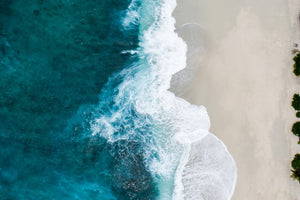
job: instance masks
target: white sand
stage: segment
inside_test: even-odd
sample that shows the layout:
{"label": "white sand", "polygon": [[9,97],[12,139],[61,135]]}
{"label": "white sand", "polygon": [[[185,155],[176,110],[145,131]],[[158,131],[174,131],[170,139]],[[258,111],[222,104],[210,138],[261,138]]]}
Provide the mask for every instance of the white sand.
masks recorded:
{"label": "white sand", "polygon": [[290,178],[290,162],[296,152],[300,153],[300,145],[297,145],[297,138],[290,132],[292,124],[296,121],[295,112],[290,105],[293,94],[300,91],[300,78],[293,77],[292,68],[293,63],[291,51],[295,42],[299,41],[298,20],[298,11],[300,11],[300,0],[294,0],[195,0],[178,0],[178,6],[174,14],[176,18],[178,27],[186,23],[196,22],[202,26],[203,33],[198,37],[202,37],[206,53],[203,59],[199,61],[199,69],[192,88],[184,97],[193,103],[206,106],[212,125],[210,131],[220,138],[227,146],[237,163],[238,171],[237,185],[232,200],[300,200],[300,184]]}

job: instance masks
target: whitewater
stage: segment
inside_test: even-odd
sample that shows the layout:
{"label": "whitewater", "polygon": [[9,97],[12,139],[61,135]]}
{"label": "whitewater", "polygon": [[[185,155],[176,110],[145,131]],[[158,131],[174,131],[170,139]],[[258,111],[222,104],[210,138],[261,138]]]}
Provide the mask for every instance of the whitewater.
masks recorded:
{"label": "whitewater", "polygon": [[[139,47],[135,50],[125,50],[121,53],[130,53],[133,57],[138,58],[136,62],[130,63],[128,67],[110,78],[105,88],[101,92],[100,97],[113,96],[113,98],[106,101],[100,101],[93,118],[90,123],[93,136],[101,136],[111,143],[122,140],[138,142],[142,147],[143,161],[158,187],[158,199],[186,199],[221,200],[230,199],[234,190],[236,179],[236,166],[234,160],[223,143],[219,139],[209,132],[210,122],[208,115],[204,106],[193,105],[169,91],[172,76],[186,67],[186,55],[188,47],[175,31],[175,20],[171,15],[176,6],[176,0],[137,1],[133,0],[129,6],[123,19],[123,29],[129,29],[133,26],[139,25]],[[104,114],[101,110],[110,110]]]}

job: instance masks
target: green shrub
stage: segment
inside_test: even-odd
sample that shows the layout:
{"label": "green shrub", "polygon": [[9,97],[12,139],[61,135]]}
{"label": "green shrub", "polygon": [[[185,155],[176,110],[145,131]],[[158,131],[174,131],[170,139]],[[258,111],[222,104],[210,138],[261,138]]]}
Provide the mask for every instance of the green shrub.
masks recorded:
{"label": "green shrub", "polygon": [[295,63],[293,67],[294,67],[294,71],[293,71],[296,76],[299,76],[300,74],[300,53],[299,53],[294,57],[293,61],[294,59]]}
{"label": "green shrub", "polygon": [[297,118],[300,118],[300,112],[297,112],[296,115]]}
{"label": "green shrub", "polygon": [[293,108],[294,107],[295,110],[300,110],[300,98],[299,94],[294,94],[293,99],[291,104]]}
{"label": "green shrub", "polygon": [[300,137],[300,122],[296,122],[296,124],[295,122],[292,128],[292,131],[294,134],[295,135],[299,137]]}
{"label": "green shrub", "polygon": [[291,170],[293,174],[290,176],[294,179],[298,180],[300,184],[300,154],[296,154],[294,158],[291,163],[291,165],[293,169]]}

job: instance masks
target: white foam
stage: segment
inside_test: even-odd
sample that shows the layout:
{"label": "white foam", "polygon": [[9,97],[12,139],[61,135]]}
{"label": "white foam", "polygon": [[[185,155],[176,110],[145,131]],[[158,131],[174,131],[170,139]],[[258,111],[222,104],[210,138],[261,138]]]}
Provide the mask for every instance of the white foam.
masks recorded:
{"label": "white foam", "polygon": [[184,199],[194,200],[209,200],[213,199],[220,200],[226,200],[230,199],[233,193],[235,185],[236,177],[236,166],[234,161],[232,157],[228,152],[225,146],[218,138],[211,134],[209,134],[202,140],[195,143],[192,146],[190,154],[189,159],[182,173],[183,178],[184,192]]}
{"label": "white foam", "polygon": [[128,9],[126,10],[126,14],[122,21],[122,24],[125,29],[129,29],[132,25],[137,25],[139,21],[140,17],[137,5],[138,1],[139,0],[132,0],[130,4],[129,5]]}
{"label": "white foam", "polygon": [[[123,80],[114,92],[114,109],[106,116],[97,116],[95,121],[91,122],[93,134],[98,134],[112,142],[124,138],[128,139],[132,138],[144,141],[145,163],[158,184],[161,196],[157,199],[166,199],[171,196],[175,199],[210,199],[202,196],[208,196],[207,187],[213,192],[221,189],[221,193],[216,200],[230,199],[234,187],[236,174],[234,161],[223,144],[209,133],[210,122],[205,107],[192,105],[188,102],[176,96],[169,90],[172,76],[176,73],[185,68],[187,47],[185,43],[175,32],[175,20],[171,15],[176,6],[176,0],[161,0],[142,4],[142,8],[136,8],[140,21],[140,46],[137,50],[140,60],[121,73]],[[205,168],[201,162],[193,162],[192,157],[198,154],[194,144],[201,144],[199,155],[206,156]],[[138,133],[148,123],[155,128],[150,132]],[[147,26],[149,12],[155,13],[151,27]],[[132,110],[143,117],[136,117],[133,121],[125,117],[131,115]],[[208,177],[203,183],[191,177],[203,177]],[[136,18],[128,14],[129,21]],[[125,135],[120,133],[123,129],[127,130]],[[130,7],[128,13],[135,13]],[[199,193],[191,193],[193,188]],[[199,167],[204,171],[197,171]],[[118,78],[117,74],[112,80]],[[208,155],[202,152],[209,152]],[[211,166],[211,163],[217,164]]]}

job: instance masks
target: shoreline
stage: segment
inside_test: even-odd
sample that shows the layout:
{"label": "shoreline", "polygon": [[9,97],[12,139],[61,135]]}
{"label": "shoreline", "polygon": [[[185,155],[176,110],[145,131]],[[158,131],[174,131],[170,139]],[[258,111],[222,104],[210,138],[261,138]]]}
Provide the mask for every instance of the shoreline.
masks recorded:
{"label": "shoreline", "polygon": [[[174,13],[178,30],[180,30],[180,26],[187,23],[198,23],[200,28],[197,34],[201,35],[204,48],[200,53],[205,56],[197,61],[198,72],[188,93],[179,94],[193,104],[205,106],[211,119],[211,127],[210,131],[223,141],[237,163],[238,179],[232,200],[246,199],[300,199],[300,190],[299,183],[290,178],[290,163],[295,153],[300,152],[300,145],[297,145],[297,138],[290,132],[292,125],[296,119],[294,112],[290,104],[293,95],[300,87],[300,82],[293,76],[292,69],[293,64],[291,51],[295,42],[299,42],[299,32],[298,11],[300,7],[300,3],[295,0],[289,0],[289,4],[282,0],[262,2],[256,1],[248,1],[241,3],[235,0],[228,1],[225,5],[217,7],[217,3],[206,0],[197,1],[193,0],[179,0]],[[263,9],[265,5],[271,5],[268,10]],[[196,35],[187,35],[193,39]]]}

